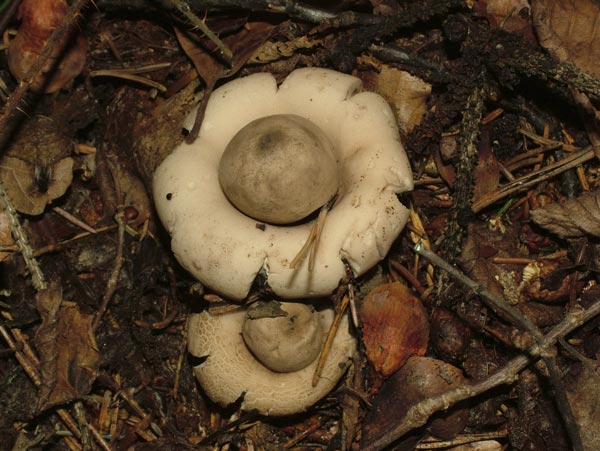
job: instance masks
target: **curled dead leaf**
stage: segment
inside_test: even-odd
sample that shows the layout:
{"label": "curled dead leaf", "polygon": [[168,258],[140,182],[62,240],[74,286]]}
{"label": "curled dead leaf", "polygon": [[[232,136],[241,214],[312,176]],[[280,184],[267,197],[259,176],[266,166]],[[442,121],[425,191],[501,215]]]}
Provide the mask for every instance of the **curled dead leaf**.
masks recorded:
{"label": "curled dead leaf", "polygon": [[41,214],[48,203],[64,194],[72,181],[73,159],[69,157],[62,159],[48,167],[37,167],[21,159],[7,156],[0,161],[0,179],[10,198],[16,210],[22,213],[33,215]]}
{"label": "curled dead leaf", "polygon": [[[576,276],[572,267],[561,267],[559,261],[555,260],[541,260],[527,265],[524,269],[523,274],[523,279],[519,287],[522,296],[527,300],[531,300],[546,303],[558,303],[567,299],[576,280]],[[533,272],[530,268],[534,268]]]}
{"label": "curled dead leaf", "polygon": [[89,393],[98,371],[101,360],[101,355],[97,346],[92,328],[93,315],[80,312],[78,304],[62,300],[61,291],[57,284],[53,284],[47,289],[39,292],[36,298],[36,306],[43,322],[38,329],[34,341],[40,357],[40,371],[42,380],[37,411],[41,412],[53,406],[65,403],[81,397]]}
{"label": "curled dead leaf", "polygon": [[595,0],[532,0],[531,2],[534,25],[539,37],[540,44],[548,50],[555,57],[561,61],[569,61],[575,64],[582,70],[600,76],[600,69],[597,62],[600,58],[600,30],[596,24],[600,18],[600,8]]}
{"label": "curled dead leaf", "polygon": [[[411,407],[425,399],[435,397],[460,386],[468,383],[460,369],[440,360],[427,357],[412,356],[402,368],[382,384],[381,389],[373,401],[372,408],[367,415],[364,422],[362,444],[367,445],[379,438],[386,432],[411,419],[407,417],[407,413]],[[426,427],[431,434],[444,439],[451,439],[463,430],[466,424],[469,412],[465,405],[457,405],[445,412],[440,412],[430,419]],[[416,430],[404,436],[393,445],[393,449],[402,450],[413,450],[416,443],[423,434],[423,430]]]}
{"label": "curled dead leaf", "polygon": [[600,192],[596,191],[582,194],[581,196],[568,200],[563,203],[553,203],[531,211],[531,216],[534,222],[540,226],[564,238],[575,238],[589,235],[597,237],[600,236]]}
{"label": "curled dead leaf", "polygon": [[[56,27],[60,26],[68,7],[66,0],[24,0],[18,9],[18,18],[22,21],[16,36],[9,44],[8,53],[8,61],[11,72],[18,81],[23,80],[41,52]],[[78,29],[71,32],[65,33],[61,40],[50,55],[43,67],[41,74],[31,83],[31,89],[37,92],[52,93],[70,84],[74,78],[80,74],[84,67],[87,53],[87,39]]]}
{"label": "curled dead leaf", "polygon": [[597,432],[596,426],[600,421],[600,410],[598,406],[600,405],[600,377],[598,373],[598,369],[594,372],[587,366],[583,366],[577,375],[567,382],[567,396],[580,431],[582,441],[585,449],[588,450],[600,449],[600,436]]}
{"label": "curled dead leaf", "polygon": [[54,120],[44,116],[34,116],[21,123],[13,137],[9,135],[9,128],[0,131],[0,143],[7,143],[7,147],[3,156],[0,160],[0,181],[9,195],[15,209],[22,213],[33,215],[41,214],[48,203],[64,194],[72,182],[74,161],[70,156],[73,145],[71,140],[61,133]]}
{"label": "curled dead leaf", "polygon": [[361,304],[359,315],[362,323],[363,340],[365,345],[367,357],[378,372],[384,376],[389,376],[401,367],[411,355],[423,355],[426,350],[429,338],[429,325],[426,310],[416,295],[407,287],[400,283],[390,283],[381,285],[370,292]]}
{"label": "curled dead leaf", "polygon": [[[395,112],[398,123],[401,129],[406,133],[410,132],[416,125],[420,124],[422,118],[426,111],[426,102],[428,97],[431,93],[431,85],[418,78],[406,72],[384,64],[377,64],[378,73],[368,74],[369,79],[365,80],[365,86],[369,89],[373,89],[390,102]],[[371,59],[369,63],[375,64]],[[371,76],[376,78],[370,80]]]}
{"label": "curled dead leaf", "polygon": [[477,2],[476,9],[479,13],[488,19],[491,28],[500,28],[510,33],[522,35],[523,37],[528,39],[533,43],[535,40],[529,15],[529,2],[526,0],[487,0]]}

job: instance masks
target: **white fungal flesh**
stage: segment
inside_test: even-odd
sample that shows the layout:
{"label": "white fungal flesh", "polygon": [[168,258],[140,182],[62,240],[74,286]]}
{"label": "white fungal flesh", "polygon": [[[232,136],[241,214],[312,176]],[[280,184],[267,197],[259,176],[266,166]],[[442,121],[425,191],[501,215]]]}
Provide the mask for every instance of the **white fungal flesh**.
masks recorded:
{"label": "white fungal flesh", "polygon": [[[356,343],[350,332],[347,317],[342,320],[320,378],[316,386],[312,387],[312,379],[318,359],[306,367],[298,371],[285,373],[275,372],[262,365],[250,352],[244,342],[240,333],[245,316],[244,310],[220,315],[212,315],[207,312],[191,315],[188,330],[188,348],[191,354],[200,357],[207,357],[205,361],[194,368],[194,373],[208,396],[215,402],[225,406],[236,401],[244,394],[242,406],[244,410],[258,410],[261,414],[277,416],[289,415],[303,411],[315,403],[333,389],[350,364],[355,351]],[[329,309],[320,313],[323,329],[323,342],[333,319],[333,311]]]}
{"label": "white fungal flesh", "polygon": [[[412,176],[408,160],[402,146],[393,113],[385,101],[377,94],[359,91],[362,83],[357,78],[326,69],[304,68],[292,72],[278,89],[273,75],[262,73],[235,80],[212,92],[198,140],[192,144],[182,144],[159,166],[154,179],[154,198],[159,215],[172,237],[172,248],[179,262],[198,279],[213,289],[233,299],[244,299],[259,271],[264,268],[270,286],[275,293],[284,298],[297,298],[327,296],[334,290],[345,273],[342,259],[347,260],[356,275],[361,275],[383,258],[406,223],[408,211],[397,199],[396,193],[412,190]],[[257,221],[243,214],[228,202],[219,185],[218,168],[220,157],[232,137],[250,121],[274,114],[295,114],[314,122],[325,132],[333,144],[340,164],[341,178],[340,197],[327,217],[316,256],[313,272],[308,270],[308,258],[293,271],[289,265],[308,237],[312,222],[294,226],[257,226]]]}

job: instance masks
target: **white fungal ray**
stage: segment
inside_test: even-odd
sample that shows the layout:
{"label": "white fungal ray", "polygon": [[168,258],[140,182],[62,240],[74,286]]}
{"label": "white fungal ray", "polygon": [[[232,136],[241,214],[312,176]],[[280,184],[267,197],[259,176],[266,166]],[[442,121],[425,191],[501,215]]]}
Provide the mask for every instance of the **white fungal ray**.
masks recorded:
{"label": "white fungal ray", "polygon": [[[409,163],[401,143],[394,115],[387,103],[376,93],[360,92],[361,82],[357,78],[330,70],[317,68],[304,68],[293,71],[279,87],[271,74],[261,73],[233,80],[214,91],[207,106],[205,118],[198,138],[193,144],[182,144],[161,165],[155,173],[153,188],[157,210],[172,239],[172,248],[178,261],[204,284],[230,298],[239,299],[246,297],[257,274],[263,269],[273,292],[284,298],[299,298],[327,296],[335,289],[345,274],[343,260],[347,260],[356,275],[361,275],[383,258],[407,221],[409,211],[397,200],[397,194],[412,189],[412,175]],[[291,226],[257,225],[257,221],[238,211],[223,194],[218,179],[218,166],[222,153],[233,136],[250,121],[274,114],[295,114],[310,120],[322,129],[333,143],[342,173],[338,200],[329,212],[322,232],[313,270],[309,271],[307,259],[292,270],[290,264],[310,234],[312,222]]]}

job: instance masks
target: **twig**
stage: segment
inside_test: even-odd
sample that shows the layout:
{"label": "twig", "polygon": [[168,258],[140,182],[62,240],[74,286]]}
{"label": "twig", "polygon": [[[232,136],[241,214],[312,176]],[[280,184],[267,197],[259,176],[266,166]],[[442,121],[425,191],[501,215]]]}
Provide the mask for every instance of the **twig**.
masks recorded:
{"label": "twig", "polygon": [[513,181],[506,184],[496,191],[485,196],[473,203],[471,207],[472,211],[476,213],[499,200],[518,192],[524,191],[539,183],[593,159],[597,150],[600,150],[592,147],[588,147],[577,152],[572,153],[563,159],[538,170],[518,178]]}
{"label": "twig", "polygon": [[88,423],[87,426],[91,433],[94,438],[103,451],[112,451],[112,447],[107,443],[97,430],[92,424]]}
{"label": "twig", "polygon": [[170,4],[176,8],[193,26],[201,30],[205,34],[207,38],[215,44],[226,58],[231,61],[233,57],[233,53],[221,39],[206,25],[204,21],[199,19],[192,11],[187,1],[183,0],[168,0]]}
{"label": "twig", "polygon": [[79,429],[81,433],[81,440],[83,451],[90,451],[94,450],[94,447],[92,439],[92,435],[88,427],[88,424],[85,413],[85,410],[81,401],[76,401],[74,404],[75,417],[78,423]]}
{"label": "twig", "polygon": [[36,257],[49,253],[57,251],[69,244],[73,242],[95,234],[101,233],[112,230],[119,227],[117,225],[108,225],[110,226],[105,226],[95,229],[95,233],[87,232],[83,232],[76,235],[63,241],[53,244],[47,245],[35,250],[32,254]]}
{"label": "twig", "polygon": [[320,242],[323,228],[329,211],[337,200],[338,195],[336,194],[322,207],[320,211],[317,219],[315,225],[316,229],[315,234],[315,238],[310,251],[308,271],[313,271],[317,252]]}
{"label": "twig", "polygon": [[563,320],[544,337],[543,348],[536,344],[528,350],[528,355],[523,354],[513,359],[509,363],[485,380],[471,385],[465,385],[449,391],[440,396],[429,398],[412,406],[408,411],[402,422],[378,438],[362,447],[360,451],[380,451],[410,431],[425,424],[430,416],[439,411],[444,410],[461,401],[478,395],[498,386],[514,382],[520,372],[525,368],[539,355],[546,352],[559,338],[567,335],[600,313],[600,302],[596,302],[587,309],[577,306],[570,310]]}
{"label": "twig", "polygon": [[38,291],[45,290],[47,286],[44,275],[37,261],[33,255],[33,251],[28,241],[27,236],[20,223],[18,215],[11,202],[3,186],[0,183],[0,205],[6,213],[9,220],[12,234],[15,241],[22,255],[26,265],[31,275],[33,287]]}
{"label": "twig", "polygon": [[473,192],[474,172],[477,160],[477,144],[479,133],[479,125],[483,116],[484,100],[484,90],[480,75],[478,81],[467,101],[464,114],[460,124],[460,159],[456,169],[455,193],[452,206],[449,213],[448,224],[444,232],[445,239],[444,244],[445,253],[451,261],[458,255],[464,232],[464,220],[470,213],[470,205]]}
{"label": "twig", "polygon": [[531,335],[541,350],[540,355],[546,365],[557,405],[561,413],[574,450],[579,451],[584,451],[583,446],[576,421],[560,380],[560,371],[556,362],[556,348],[544,345],[545,339],[542,333],[525,315],[505,301],[496,297],[493,293],[469,278],[457,269],[418,242],[413,248],[417,253],[447,272],[454,278],[473,291],[490,307],[495,311],[499,311],[512,320],[514,324]]}
{"label": "twig", "polygon": [[161,92],[166,92],[167,90],[166,86],[160,83],[150,79],[137,75],[133,74],[128,71],[123,71],[115,69],[116,70],[99,70],[91,71],[89,74],[90,77],[99,77],[103,76],[108,77],[119,78],[135,82],[149,86],[158,90]]}
{"label": "twig", "polygon": [[152,421],[151,420],[151,416],[145,412],[134,398],[130,394],[127,390],[120,390],[118,394],[134,411],[143,421],[145,420],[149,422],[150,429],[159,437],[163,435],[163,433],[159,425]]}
{"label": "twig", "polygon": [[507,51],[512,53],[507,57],[505,61],[519,71],[529,76],[533,76],[538,77],[543,80],[550,79],[554,80],[570,88],[573,88],[597,99],[600,99],[600,80],[591,74],[584,72],[571,63],[564,63],[556,62],[547,55],[541,52],[526,50],[527,46],[522,45],[517,47],[497,49],[501,57],[507,55],[502,54]]}
{"label": "twig", "polygon": [[294,270],[303,262],[311,247],[315,239],[317,228],[315,222],[311,227],[309,235],[303,246],[292,260],[290,264],[290,269]]}
{"label": "twig", "polygon": [[406,70],[416,69],[421,77],[430,82],[443,84],[452,81],[453,77],[448,71],[441,66],[426,59],[410,54],[395,46],[389,44],[385,44],[381,46],[372,45],[369,50],[374,56],[383,61],[392,63],[393,65]]}
{"label": "twig", "polygon": [[95,234],[98,232],[95,229],[86,223],[72,215],[72,214],[59,207],[53,207],[53,211],[67,220],[73,224],[90,233]]}
{"label": "twig", "polygon": [[318,419],[315,423],[308,427],[303,431],[293,437],[286,442],[282,447],[284,449],[289,449],[291,448],[319,429],[325,423],[325,419]]}
{"label": "twig", "polygon": [[118,229],[117,233],[118,237],[117,248],[117,254],[115,258],[114,265],[100,306],[92,324],[92,331],[95,332],[99,326],[102,318],[108,307],[108,305],[116,290],[118,283],[119,275],[124,262],[123,253],[125,231],[126,225],[123,210],[116,213],[116,220],[118,224]]}

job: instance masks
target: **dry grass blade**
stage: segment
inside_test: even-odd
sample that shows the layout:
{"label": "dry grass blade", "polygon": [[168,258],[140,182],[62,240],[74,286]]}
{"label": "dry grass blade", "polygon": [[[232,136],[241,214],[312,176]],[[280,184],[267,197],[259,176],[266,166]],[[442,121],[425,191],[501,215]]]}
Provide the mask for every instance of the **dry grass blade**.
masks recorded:
{"label": "dry grass blade", "polygon": [[336,334],[340,325],[341,320],[349,304],[350,297],[346,295],[342,300],[339,309],[336,313],[334,320],[331,325],[327,337],[320,355],[318,363],[313,374],[312,385],[316,386],[320,377]]}

